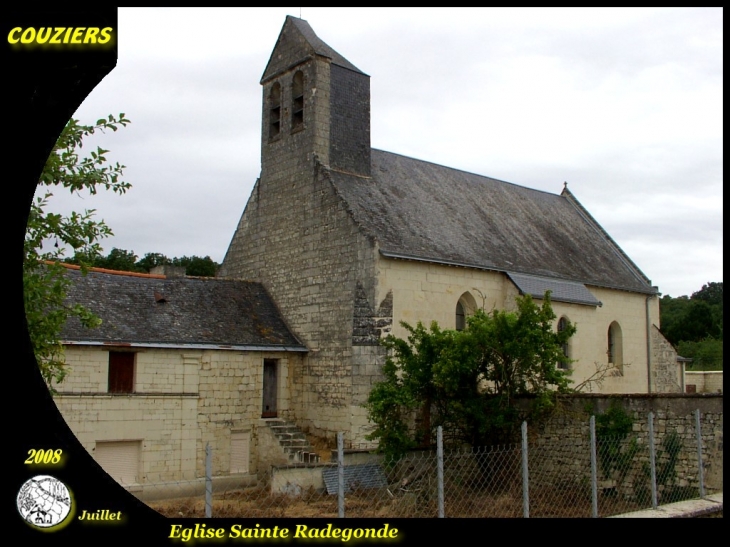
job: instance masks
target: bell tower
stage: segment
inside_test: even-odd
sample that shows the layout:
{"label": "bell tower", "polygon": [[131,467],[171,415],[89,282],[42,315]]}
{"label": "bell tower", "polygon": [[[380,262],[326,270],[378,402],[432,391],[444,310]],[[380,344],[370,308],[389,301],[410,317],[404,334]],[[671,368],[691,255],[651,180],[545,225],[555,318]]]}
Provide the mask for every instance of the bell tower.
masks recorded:
{"label": "bell tower", "polygon": [[263,89],[261,146],[262,154],[262,181],[287,173],[292,175],[301,168],[311,169],[315,159],[325,167],[366,177],[370,176],[370,86],[369,77],[316,36],[306,21],[288,15],[261,80]]}

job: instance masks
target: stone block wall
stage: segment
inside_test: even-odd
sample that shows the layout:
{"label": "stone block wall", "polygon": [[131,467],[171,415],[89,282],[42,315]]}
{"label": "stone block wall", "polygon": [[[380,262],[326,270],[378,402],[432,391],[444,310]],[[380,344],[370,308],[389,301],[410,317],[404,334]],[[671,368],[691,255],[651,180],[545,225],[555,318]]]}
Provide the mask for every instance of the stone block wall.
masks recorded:
{"label": "stone block wall", "polygon": [[201,366],[199,396],[200,405],[196,423],[201,433],[201,446],[198,452],[198,468],[202,473],[205,463],[204,446],[209,442],[213,451],[213,475],[225,475],[230,473],[231,459],[231,432],[250,432],[250,450],[249,473],[257,473],[260,463],[265,466],[265,462],[259,462],[258,440],[262,410],[264,359],[277,359],[277,409],[279,417],[288,417],[291,412],[291,379],[290,370],[301,365],[301,358],[298,354],[281,352],[205,352],[199,357]]}
{"label": "stone block wall", "polygon": [[108,365],[108,349],[96,347],[73,347],[66,350],[72,371],[60,392],[54,399],[66,422],[85,448],[93,455],[97,442],[140,441],[139,481],[146,482],[188,480],[204,476],[206,443],[210,443],[213,451],[213,475],[227,475],[231,473],[231,437],[233,432],[250,434],[249,451],[249,473],[255,473],[261,465],[266,466],[267,453],[257,450],[259,425],[261,417],[264,359],[277,359],[277,404],[279,417],[291,417],[291,369],[302,369],[302,354],[286,352],[250,352],[211,350],[188,351],[169,349],[147,349],[138,353],[135,393],[111,394],[106,392],[106,372]]}
{"label": "stone block wall", "polygon": [[139,482],[151,482],[193,479],[200,475],[196,465],[196,452],[202,434],[197,427],[198,395],[149,395],[141,394],[125,396],[98,394],[76,394],[57,396],[54,399],[67,424],[87,451],[94,457],[96,443],[103,442],[140,441]]}

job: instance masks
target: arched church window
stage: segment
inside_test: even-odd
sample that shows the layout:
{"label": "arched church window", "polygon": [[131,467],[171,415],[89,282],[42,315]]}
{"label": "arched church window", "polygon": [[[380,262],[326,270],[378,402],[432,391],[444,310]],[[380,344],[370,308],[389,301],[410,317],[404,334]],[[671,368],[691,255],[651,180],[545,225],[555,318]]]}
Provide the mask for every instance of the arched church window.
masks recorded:
{"label": "arched church window", "polygon": [[272,139],[279,135],[281,128],[281,85],[276,81],[271,88],[269,98],[269,138]]}
{"label": "arched church window", "polygon": [[619,324],[614,321],[609,327],[607,336],[608,346],[607,352],[608,358],[608,363],[615,366],[615,367],[619,372],[623,372],[622,340],[622,332]]}
{"label": "arched church window", "polygon": [[456,305],[455,320],[455,326],[456,330],[465,330],[467,325],[466,323],[467,317],[473,314],[476,309],[476,303],[473,297],[469,292],[465,292],[459,299]]}
{"label": "arched church window", "polygon": [[297,71],[294,76],[292,83],[292,131],[302,128],[304,124],[304,76],[301,71]]}
{"label": "arched church window", "polygon": [[464,307],[460,300],[456,307],[456,330],[460,331],[466,329],[466,317]]}

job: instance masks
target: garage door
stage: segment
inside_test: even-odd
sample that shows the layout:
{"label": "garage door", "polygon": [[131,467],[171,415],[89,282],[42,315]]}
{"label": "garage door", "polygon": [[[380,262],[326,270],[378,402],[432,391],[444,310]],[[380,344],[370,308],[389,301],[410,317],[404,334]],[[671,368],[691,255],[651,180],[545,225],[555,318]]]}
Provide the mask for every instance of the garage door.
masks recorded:
{"label": "garage door", "polygon": [[141,441],[121,441],[117,442],[97,442],[95,450],[95,459],[108,474],[121,484],[128,485],[139,483],[140,445]]}

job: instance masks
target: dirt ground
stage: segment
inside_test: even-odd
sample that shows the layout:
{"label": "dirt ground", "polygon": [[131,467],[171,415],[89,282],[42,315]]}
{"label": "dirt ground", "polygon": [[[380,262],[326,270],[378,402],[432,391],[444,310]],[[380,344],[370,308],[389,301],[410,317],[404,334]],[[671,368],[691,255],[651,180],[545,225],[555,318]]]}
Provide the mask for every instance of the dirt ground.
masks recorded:
{"label": "dirt ground", "polygon": [[[212,517],[227,518],[283,518],[338,517],[337,496],[315,491],[304,492],[302,496],[273,495],[263,488],[252,488],[228,492],[213,498]],[[346,517],[373,518],[433,518],[437,516],[437,503],[434,495],[423,492],[403,492],[380,489],[351,492],[346,495],[345,510]],[[445,512],[447,517],[484,518],[523,518],[522,492],[518,487],[501,493],[489,493],[460,490],[447,491],[445,498]],[[591,518],[591,501],[583,491],[575,491],[542,489],[531,491],[530,518]],[[167,517],[205,517],[204,498],[180,498],[148,503],[151,507]],[[604,516],[637,510],[644,508],[629,500],[599,498],[599,515]]]}

